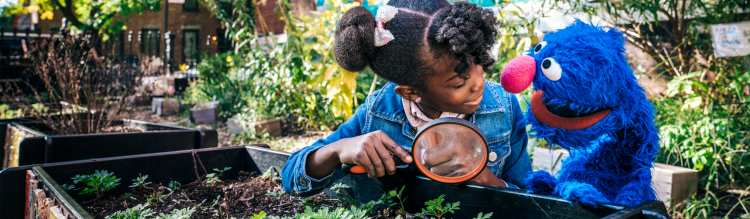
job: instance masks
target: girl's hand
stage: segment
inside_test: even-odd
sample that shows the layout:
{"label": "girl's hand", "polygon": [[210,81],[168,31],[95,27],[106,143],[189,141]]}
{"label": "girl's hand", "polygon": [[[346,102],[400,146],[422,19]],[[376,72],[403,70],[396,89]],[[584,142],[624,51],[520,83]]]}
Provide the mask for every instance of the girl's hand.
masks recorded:
{"label": "girl's hand", "polygon": [[487,168],[485,167],[483,171],[473,179],[469,181],[469,184],[472,184],[488,186],[503,187],[507,187],[507,186],[504,181],[500,179],[495,175]]}
{"label": "girl's hand", "polygon": [[363,166],[366,170],[369,177],[381,177],[386,174],[393,175],[397,169],[393,157],[395,155],[406,163],[412,163],[412,157],[400,146],[384,133],[380,130],[352,138],[343,139],[336,142],[334,150],[338,157],[340,163],[355,164]]}

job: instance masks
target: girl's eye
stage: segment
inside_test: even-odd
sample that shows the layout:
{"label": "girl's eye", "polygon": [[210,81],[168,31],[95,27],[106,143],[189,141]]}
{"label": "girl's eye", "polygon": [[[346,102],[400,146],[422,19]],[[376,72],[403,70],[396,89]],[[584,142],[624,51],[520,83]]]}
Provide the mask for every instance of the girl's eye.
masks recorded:
{"label": "girl's eye", "polygon": [[458,85],[453,87],[455,89],[459,89],[465,86],[466,84],[466,80],[462,80],[464,81],[462,83]]}
{"label": "girl's eye", "polygon": [[546,41],[543,41],[541,42],[535,46],[534,51],[534,53],[535,55],[539,53],[541,50],[542,49],[547,45]]}

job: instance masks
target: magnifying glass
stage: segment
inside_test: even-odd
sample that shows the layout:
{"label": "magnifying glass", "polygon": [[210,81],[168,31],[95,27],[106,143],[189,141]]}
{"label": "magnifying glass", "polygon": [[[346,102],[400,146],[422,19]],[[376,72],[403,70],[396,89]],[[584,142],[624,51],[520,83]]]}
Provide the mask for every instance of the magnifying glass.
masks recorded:
{"label": "magnifying glass", "polygon": [[[417,134],[414,142],[412,146],[412,155],[414,159],[414,165],[426,176],[436,181],[446,183],[461,183],[472,179],[481,173],[487,163],[489,151],[485,137],[477,126],[464,119],[452,118],[440,118],[432,121],[423,126]],[[366,170],[363,166],[347,164],[342,165],[344,172],[356,174],[365,174]],[[402,169],[409,166],[396,157],[393,157],[398,169]]]}

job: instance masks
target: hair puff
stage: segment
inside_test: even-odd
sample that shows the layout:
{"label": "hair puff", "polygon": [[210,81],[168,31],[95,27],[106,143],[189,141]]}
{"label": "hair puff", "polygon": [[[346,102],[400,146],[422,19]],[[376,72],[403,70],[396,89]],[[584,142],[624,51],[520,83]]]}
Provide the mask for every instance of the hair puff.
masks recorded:
{"label": "hair puff", "polygon": [[356,7],[347,11],[340,20],[335,32],[335,39],[334,52],[336,60],[341,67],[348,71],[357,72],[364,70],[368,65],[370,61],[370,57],[375,49],[374,33],[375,27],[375,19],[372,13],[364,7]]}
{"label": "hair puff", "polygon": [[495,59],[489,54],[495,42],[497,33],[496,22],[493,12],[488,9],[483,9],[473,4],[461,2],[458,2],[453,5],[444,9],[437,13],[430,27],[430,43],[436,45],[441,45],[448,44],[455,59],[462,61],[455,67],[454,71],[460,74],[465,73],[470,67],[471,59],[467,56],[474,56],[473,62],[482,66],[485,72],[491,71]]}

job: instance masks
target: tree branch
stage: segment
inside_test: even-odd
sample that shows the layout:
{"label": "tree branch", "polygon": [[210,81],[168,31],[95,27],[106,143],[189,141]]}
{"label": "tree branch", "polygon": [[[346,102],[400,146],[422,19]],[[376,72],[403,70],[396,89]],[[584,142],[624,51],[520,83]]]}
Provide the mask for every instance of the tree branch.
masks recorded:
{"label": "tree branch", "polygon": [[85,25],[81,22],[80,22],[75,14],[72,10],[73,6],[72,0],[65,0],[66,6],[64,6],[58,1],[60,0],[51,0],[55,6],[57,6],[61,12],[62,12],[65,17],[67,21],[71,22],[71,25],[78,27],[82,27]]}

